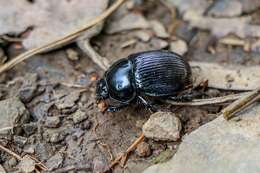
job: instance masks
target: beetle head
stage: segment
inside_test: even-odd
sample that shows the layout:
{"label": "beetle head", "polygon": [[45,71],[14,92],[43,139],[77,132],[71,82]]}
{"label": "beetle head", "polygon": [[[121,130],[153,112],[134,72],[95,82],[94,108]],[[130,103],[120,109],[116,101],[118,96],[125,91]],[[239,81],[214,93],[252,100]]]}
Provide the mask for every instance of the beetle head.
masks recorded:
{"label": "beetle head", "polygon": [[108,93],[108,89],[106,85],[106,83],[104,79],[100,79],[97,83],[96,90],[96,96],[97,100],[103,100],[108,98],[109,97]]}

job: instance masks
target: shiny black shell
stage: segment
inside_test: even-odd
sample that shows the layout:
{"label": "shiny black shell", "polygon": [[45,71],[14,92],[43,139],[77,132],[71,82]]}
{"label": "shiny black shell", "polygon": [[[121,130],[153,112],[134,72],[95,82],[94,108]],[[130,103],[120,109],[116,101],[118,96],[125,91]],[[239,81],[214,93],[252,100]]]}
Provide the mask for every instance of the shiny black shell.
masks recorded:
{"label": "shiny black shell", "polygon": [[128,103],[130,102],[139,95],[143,95],[156,97],[173,96],[180,91],[187,85],[191,82],[191,70],[189,64],[179,55],[175,53],[167,51],[161,50],[156,50],[154,51],[149,51],[133,54],[126,59],[122,59],[114,63],[106,72],[103,79],[106,83],[106,87],[108,91],[109,98],[116,100],[123,103]]}
{"label": "shiny black shell", "polygon": [[138,93],[142,93],[146,95],[153,96],[171,96],[176,95],[177,92],[181,90],[187,85],[191,83],[191,70],[189,64],[179,55],[175,53],[166,51],[147,51],[149,52],[144,52],[132,55],[129,58],[133,65],[133,73],[135,84],[136,90]]}

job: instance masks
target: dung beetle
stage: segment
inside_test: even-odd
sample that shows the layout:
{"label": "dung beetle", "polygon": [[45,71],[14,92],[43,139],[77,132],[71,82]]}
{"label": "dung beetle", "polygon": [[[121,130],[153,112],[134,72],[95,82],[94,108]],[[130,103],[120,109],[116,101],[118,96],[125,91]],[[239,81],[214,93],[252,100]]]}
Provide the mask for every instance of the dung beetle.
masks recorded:
{"label": "dung beetle", "polygon": [[152,51],[147,51],[133,54],[128,56],[128,58],[121,59],[117,61],[105,72],[104,77],[97,82],[96,93],[97,100],[110,99],[119,104],[116,106],[109,105],[107,111],[111,112],[115,112],[128,105],[134,102],[140,102],[150,109],[154,111],[153,107],[145,97],[163,98],[167,99],[171,98],[173,99],[178,97],[177,95],[179,92],[184,90],[185,86],[191,84],[191,69],[188,63],[179,55],[170,51],[160,50],[154,50]]}

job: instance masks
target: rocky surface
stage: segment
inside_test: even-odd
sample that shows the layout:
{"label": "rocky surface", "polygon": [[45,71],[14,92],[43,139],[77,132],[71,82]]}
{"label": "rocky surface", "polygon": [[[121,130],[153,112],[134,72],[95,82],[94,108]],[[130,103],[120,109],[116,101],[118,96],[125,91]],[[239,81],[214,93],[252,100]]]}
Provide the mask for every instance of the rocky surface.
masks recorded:
{"label": "rocky surface", "polygon": [[168,112],[159,112],[152,114],[149,119],[143,126],[143,131],[144,135],[148,138],[151,138],[156,140],[171,141],[175,141],[179,139],[180,138],[181,124],[180,120],[179,119],[174,113]]}
{"label": "rocky surface", "polygon": [[[0,133],[2,134],[7,133],[11,130],[9,128],[18,127],[25,123],[29,121],[30,116],[28,111],[25,107],[23,103],[16,97],[12,98],[11,98],[1,101],[0,102],[0,118],[1,116],[0,123]],[[9,129],[10,130],[3,130],[5,129]]]}
{"label": "rocky surface", "polygon": [[[101,172],[109,167],[112,158],[125,151],[141,132],[143,124],[148,120],[151,114],[140,105],[131,104],[120,112],[112,113],[102,112],[96,104],[95,95],[96,80],[100,78],[104,73],[99,66],[92,62],[82,51],[82,47],[78,48],[79,42],[44,54],[38,55],[16,66],[11,70],[0,75],[0,97],[1,101],[16,97],[20,98],[31,116],[30,121],[23,124],[21,132],[0,137],[0,144],[13,151],[22,157],[28,154],[48,166],[51,172]],[[259,25],[259,0],[238,0],[242,5],[242,12],[239,16],[231,17],[219,17],[221,8],[214,15],[209,12],[217,1],[199,0],[167,0],[176,4],[175,8],[165,1],[148,0],[129,0],[123,5],[105,21],[105,30],[91,40],[91,46],[107,60],[112,62],[136,52],[158,49],[172,50],[184,55],[187,60],[200,62],[199,67],[203,68],[199,75],[210,79],[209,86],[216,87],[220,85],[226,89],[239,89],[247,90],[258,84],[259,76],[257,72],[259,68],[252,68],[260,64],[259,47],[258,38],[249,37],[236,39],[224,44],[221,39],[215,36],[223,36],[228,32],[243,34],[245,29],[250,29],[246,32],[252,35]],[[78,8],[83,9],[83,14],[99,10],[87,3],[82,3],[77,0],[73,1],[55,1],[45,0],[16,2],[15,0],[8,1],[0,0],[1,7],[0,14],[11,16],[19,19],[17,25],[25,25],[22,29],[2,22],[0,30],[11,34],[2,38],[7,38],[7,43],[0,46],[9,60],[23,51],[22,44],[28,46],[39,41],[40,37],[35,37],[37,31],[48,28],[48,36],[60,35],[71,28],[70,24],[82,25],[87,17],[78,15],[81,11],[75,12]],[[138,146],[136,151],[130,153],[125,167],[116,166],[112,172],[139,173],[151,165],[165,162],[174,156],[184,136],[191,133],[206,123],[216,118],[223,105],[209,105],[201,107],[182,107],[163,104],[156,104],[161,111],[175,113],[182,122],[182,129],[178,141],[158,141],[148,138]],[[19,172],[21,161],[14,158],[4,151],[0,151],[0,163],[7,172]],[[225,90],[216,89],[212,90],[204,86],[202,90],[199,86],[198,91],[203,93],[203,98],[222,96],[234,92]],[[27,25],[28,18],[27,14],[34,12],[33,19],[37,18],[48,21],[44,26],[38,27],[38,21],[33,20]],[[234,78],[228,65],[222,68],[223,64],[240,65]],[[214,72],[214,68],[208,68],[202,61],[219,64],[218,73]],[[70,18],[74,22],[65,24],[61,29],[52,29],[61,23],[66,23]],[[64,15],[68,14],[68,18],[55,23],[52,21]],[[45,8],[51,7],[50,11],[52,19],[46,18]],[[106,28],[112,27],[117,32],[107,35]],[[98,24],[93,32],[98,34],[101,28]],[[185,149],[181,148],[181,152],[186,149],[190,151],[191,145],[185,145]],[[237,9],[228,10],[234,15],[238,14]],[[45,4],[43,11],[39,10],[39,4]],[[151,27],[151,21],[156,21],[156,27]],[[224,142],[219,142],[219,146],[228,145]],[[254,30],[245,23],[256,26]],[[204,143],[204,137],[197,135],[197,140],[202,138]],[[97,0],[96,5],[106,2]],[[26,169],[33,170],[33,164]],[[26,27],[35,24],[33,29]],[[213,137],[206,140],[219,140]],[[163,120],[163,126],[169,122]],[[13,2],[18,6],[10,6]],[[35,7],[34,11],[28,10]],[[185,18],[185,13],[190,18]],[[253,43],[251,49],[249,43]],[[204,31],[209,29],[213,32]],[[192,27],[194,22],[196,27]],[[76,16],[76,20],[72,19]],[[246,126],[250,126],[250,122]]]}
{"label": "rocky surface", "polygon": [[259,152],[260,150],[259,138],[260,128],[259,124],[260,122],[260,103],[251,107],[232,120],[227,121],[221,116],[209,123],[199,128],[190,134],[185,136],[177,152],[170,161],[162,164],[154,165],[143,172],[146,173],[158,173],[156,172],[165,173],[192,173],[205,172],[205,170],[210,173],[235,173],[242,172],[255,173],[260,172],[260,168],[259,164],[260,156]]}
{"label": "rocky surface", "polygon": [[6,172],[2,165],[0,165],[0,173],[6,173]]}
{"label": "rocky surface", "polygon": [[20,172],[27,173],[32,173],[35,169],[36,163],[29,155],[25,155],[27,156],[24,156],[18,166],[19,166]]}

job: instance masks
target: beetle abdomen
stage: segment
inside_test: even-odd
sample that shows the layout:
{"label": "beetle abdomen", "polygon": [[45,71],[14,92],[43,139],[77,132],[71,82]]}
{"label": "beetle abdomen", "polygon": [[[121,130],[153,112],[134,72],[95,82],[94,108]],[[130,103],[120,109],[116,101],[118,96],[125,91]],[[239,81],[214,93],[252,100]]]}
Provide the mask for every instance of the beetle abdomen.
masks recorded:
{"label": "beetle abdomen", "polygon": [[165,51],[147,51],[149,52],[144,52],[132,55],[128,58],[132,61],[134,68],[133,70],[134,74],[136,87],[137,91],[145,94],[151,96],[168,96],[175,95],[179,91],[183,89],[185,85],[191,82],[191,72],[189,64],[185,61],[178,55],[174,53]]}

